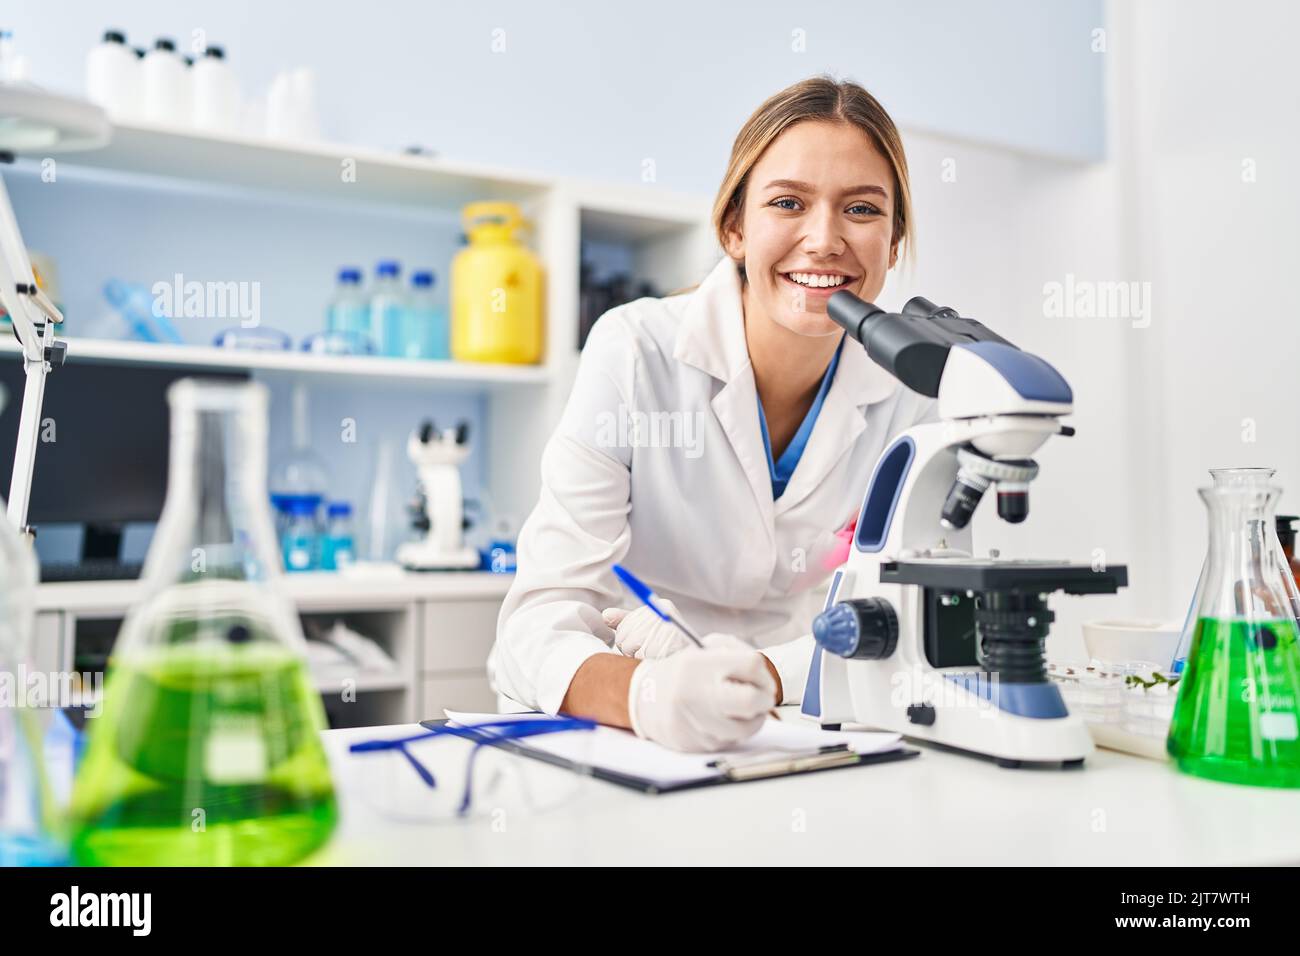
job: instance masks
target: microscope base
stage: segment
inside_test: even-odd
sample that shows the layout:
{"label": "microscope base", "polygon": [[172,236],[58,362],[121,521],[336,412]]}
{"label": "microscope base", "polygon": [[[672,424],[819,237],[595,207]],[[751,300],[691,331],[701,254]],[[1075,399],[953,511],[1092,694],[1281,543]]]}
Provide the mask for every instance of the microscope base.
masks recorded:
{"label": "microscope base", "polygon": [[396,556],[398,562],[408,570],[421,571],[452,570],[473,570],[481,566],[481,556],[474,548],[466,547],[451,551],[444,551],[433,548],[425,541],[405,543],[398,548]]}
{"label": "microscope base", "polygon": [[[925,741],[992,758],[1005,767],[1024,764],[1058,764],[1064,767],[1075,766],[1093,754],[1095,749],[1085,722],[1075,714],[1049,718],[1032,718],[1009,713],[954,686],[952,698],[940,704],[926,705],[926,710],[899,710],[889,706],[854,716],[853,721],[901,734],[918,741]],[[931,723],[916,723],[918,718]]]}

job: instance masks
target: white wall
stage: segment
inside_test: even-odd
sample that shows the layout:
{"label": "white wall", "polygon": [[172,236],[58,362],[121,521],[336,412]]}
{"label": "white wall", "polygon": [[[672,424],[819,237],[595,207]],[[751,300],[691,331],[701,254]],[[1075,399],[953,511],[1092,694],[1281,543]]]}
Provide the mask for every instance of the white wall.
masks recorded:
{"label": "white wall", "polygon": [[[8,4],[0,16],[32,61],[35,79],[57,89],[82,90],[84,54],[107,26],[121,27],[138,47],[166,34],[188,49],[194,29],[225,47],[248,92],[264,90],[278,68],[309,65],[317,72],[326,134],[338,141],[397,148],[419,143],[458,158],[620,181],[641,181],[643,159],[654,159],[658,183],[684,192],[713,190],[737,128],[762,99],[798,78],[829,70],[863,81],[908,126],[1055,155],[1099,158],[1104,148],[1100,60],[1090,51],[1091,31],[1101,25],[1101,0],[981,0],[830,0],[618,3],[595,0],[497,0],[490,3],[386,1],[297,3],[256,0],[201,0],[180,5],[159,0],[62,0]],[[493,53],[494,38],[504,41],[504,52]]]}
{"label": "white wall", "polygon": [[1140,4],[1113,4],[1114,49],[1128,73],[1120,96],[1113,100],[1116,122],[1128,138],[1119,160],[1131,185],[1124,231],[1133,241],[1133,272],[1153,285],[1152,327],[1133,339],[1130,361],[1138,388],[1132,414],[1143,457],[1133,459],[1134,492],[1149,515],[1151,546],[1159,557],[1151,587],[1167,602],[1189,599],[1206,547],[1205,514],[1194,489],[1210,483],[1205,470],[1212,466],[1269,465],[1277,468],[1284,512],[1300,513],[1300,431],[1295,393],[1300,352],[1300,312],[1295,303],[1294,281],[1300,261],[1300,91],[1295,72],[1295,38],[1300,32],[1300,7],[1291,3],[1245,0],[1228,6],[1203,0],[1148,0]]}

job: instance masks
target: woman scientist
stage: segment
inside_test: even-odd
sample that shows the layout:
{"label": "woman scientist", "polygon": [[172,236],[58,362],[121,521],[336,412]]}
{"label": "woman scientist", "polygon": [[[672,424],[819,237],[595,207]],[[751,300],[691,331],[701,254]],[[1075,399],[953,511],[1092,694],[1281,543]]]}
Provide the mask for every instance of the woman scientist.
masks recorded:
{"label": "woman scientist", "polygon": [[[519,533],[517,574],[504,603],[488,668],[496,691],[527,709],[583,715],[681,750],[721,750],[755,732],[773,705],[801,700],[813,647],[810,628],[839,530],[854,518],[877,457],[898,433],[933,416],[933,401],[905,388],[827,317],[826,302],[839,289],[874,302],[912,226],[908,172],[898,130],[878,101],[854,83],[811,77],[773,96],[750,117],[736,138],[711,217],[725,256],[693,292],[619,306],[600,318],[590,335],[561,421],[542,454],[540,500]],[[623,562],[675,607],[689,627],[706,636],[701,650],[645,609],[622,611],[628,599],[610,566]]]}

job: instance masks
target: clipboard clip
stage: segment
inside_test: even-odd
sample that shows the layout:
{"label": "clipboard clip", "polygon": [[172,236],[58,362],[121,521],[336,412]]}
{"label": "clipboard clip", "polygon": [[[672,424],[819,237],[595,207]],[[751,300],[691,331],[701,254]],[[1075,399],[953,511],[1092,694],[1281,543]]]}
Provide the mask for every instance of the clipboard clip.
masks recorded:
{"label": "clipboard clip", "polygon": [[857,763],[861,756],[849,748],[848,744],[835,744],[809,751],[797,752],[775,751],[741,754],[719,758],[711,762],[710,766],[717,768],[727,780],[739,781],[787,775]]}

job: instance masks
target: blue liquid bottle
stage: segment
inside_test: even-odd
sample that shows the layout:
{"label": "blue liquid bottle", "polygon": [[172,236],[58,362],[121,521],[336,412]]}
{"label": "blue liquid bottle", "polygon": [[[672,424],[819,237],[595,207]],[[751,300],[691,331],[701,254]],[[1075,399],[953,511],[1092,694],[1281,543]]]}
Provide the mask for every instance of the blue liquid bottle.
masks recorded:
{"label": "blue liquid bottle", "polygon": [[362,271],[354,267],[344,267],[339,270],[336,290],[327,307],[325,329],[328,336],[328,350],[336,354],[368,354],[374,351],[374,343],[371,332],[370,306],[361,288]]}
{"label": "blue liquid bottle", "polygon": [[322,570],[340,570],[352,564],[355,559],[355,549],[352,528],[352,508],[348,502],[331,502],[327,509],[327,527],[321,543],[321,555],[320,566]]}
{"label": "blue liquid bottle", "polygon": [[400,357],[404,355],[402,328],[406,306],[406,296],[400,281],[400,264],[393,260],[383,260],[377,264],[376,275],[369,302],[370,329],[379,355]]}
{"label": "blue liquid bottle", "polygon": [[435,281],[434,273],[428,270],[415,272],[412,277],[412,288],[405,313],[404,326],[404,357],[445,360],[450,358],[449,327],[447,312],[437,301],[433,292]]}
{"label": "blue liquid bottle", "polygon": [[282,557],[285,570],[289,572],[309,571],[318,567],[319,558],[318,551],[319,542],[316,521],[317,500],[305,497],[294,497],[283,502],[282,506],[286,514],[281,540]]}

